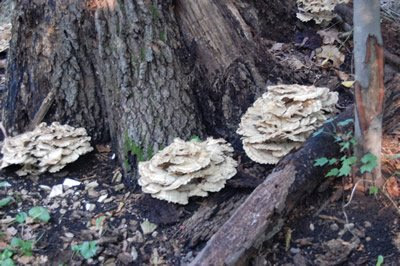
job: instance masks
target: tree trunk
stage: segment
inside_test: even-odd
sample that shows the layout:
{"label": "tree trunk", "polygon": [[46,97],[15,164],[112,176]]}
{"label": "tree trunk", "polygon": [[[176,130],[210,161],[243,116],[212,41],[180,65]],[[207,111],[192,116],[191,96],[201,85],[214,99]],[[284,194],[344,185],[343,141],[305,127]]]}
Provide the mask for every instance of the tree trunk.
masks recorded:
{"label": "tree trunk", "polygon": [[[235,133],[241,116],[256,97],[264,91],[265,83],[292,82],[294,77],[288,72],[284,72],[267,50],[268,40],[287,41],[293,34],[295,16],[283,19],[294,12],[294,0],[276,1],[182,1],[130,1],[126,0],[56,1],[29,1],[17,0],[13,23],[14,27],[8,66],[9,77],[7,101],[3,111],[3,120],[9,132],[21,132],[42,121],[58,121],[76,126],[85,126],[95,142],[104,141],[110,137],[121,162],[125,162],[126,169],[136,165],[137,159],[146,159],[151,153],[168,144],[176,137],[187,139],[192,135],[224,137],[233,143],[236,148],[240,147],[239,136]],[[275,25],[288,34],[277,34]]]}
{"label": "tree trunk", "polygon": [[356,101],[355,118],[355,136],[357,144],[355,146],[355,154],[360,162],[363,156],[370,153],[376,156],[377,164],[375,168],[370,172],[365,172],[363,176],[366,180],[373,181],[375,185],[379,187],[383,185],[384,181],[381,174],[381,148],[383,107],[384,95],[384,82],[383,78],[384,72],[384,55],[380,25],[380,0],[354,0],[354,47],[355,69],[355,97]]}

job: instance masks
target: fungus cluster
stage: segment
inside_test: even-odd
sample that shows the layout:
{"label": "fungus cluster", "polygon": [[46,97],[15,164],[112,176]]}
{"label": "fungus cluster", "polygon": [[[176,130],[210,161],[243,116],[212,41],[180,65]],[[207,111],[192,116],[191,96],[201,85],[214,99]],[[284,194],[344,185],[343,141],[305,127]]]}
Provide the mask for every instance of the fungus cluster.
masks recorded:
{"label": "fungus cluster", "polygon": [[40,174],[47,171],[51,173],[57,172],[63,168],[68,164],[78,159],[82,155],[94,150],[90,145],[91,139],[84,128],[76,128],[66,125],[61,125],[55,122],[48,126],[44,122],[31,131],[12,137],[5,138],[1,153],[3,154],[2,162],[0,169],[13,165],[22,165],[22,168],[16,172],[20,177],[28,174]]}
{"label": "fungus cluster", "polygon": [[314,20],[317,24],[321,24],[324,21],[331,21],[334,17],[333,11],[336,5],[350,2],[347,0],[297,0],[298,9],[297,18],[304,22],[309,22],[307,21]]}
{"label": "fungus cluster", "polygon": [[175,203],[183,204],[187,204],[189,197],[196,196],[206,197],[209,192],[216,192],[221,190],[225,185],[226,181],[235,175],[237,163],[232,157],[233,149],[225,140],[209,138],[203,142],[197,141],[191,141],[187,142],[177,138],[174,142],[153,156],[151,160],[139,163],[139,171],[140,177],[138,181],[144,193],[150,193],[152,197]]}
{"label": "fungus cluster", "polygon": [[246,153],[253,161],[264,164],[276,164],[279,160],[293,149],[299,147],[309,136],[315,129],[322,125],[327,118],[333,114],[339,95],[335,92],[331,92],[326,88],[293,84],[294,85],[285,85],[269,86],[267,92],[253,104],[242,117],[237,133],[242,136],[243,147]]}

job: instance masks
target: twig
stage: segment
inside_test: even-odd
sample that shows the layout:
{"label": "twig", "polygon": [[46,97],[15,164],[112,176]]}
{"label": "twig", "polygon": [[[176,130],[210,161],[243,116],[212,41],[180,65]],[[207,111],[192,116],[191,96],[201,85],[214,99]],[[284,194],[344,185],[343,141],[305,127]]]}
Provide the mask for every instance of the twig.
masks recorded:
{"label": "twig", "polygon": [[32,130],[43,121],[43,120],[51,106],[55,98],[56,93],[56,89],[54,86],[49,92],[48,94],[42,102],[42,103],[39,109],[36,113],[33,119],[30,124],[29,129]]}

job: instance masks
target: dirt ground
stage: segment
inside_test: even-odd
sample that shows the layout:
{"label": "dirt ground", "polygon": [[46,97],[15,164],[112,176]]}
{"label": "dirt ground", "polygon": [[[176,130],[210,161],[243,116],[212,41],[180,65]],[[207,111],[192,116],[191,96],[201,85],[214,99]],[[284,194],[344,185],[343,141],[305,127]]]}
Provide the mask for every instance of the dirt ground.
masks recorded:
{"label": "dirt ground", "polygon": [[[0,181],[9,184],[0,186],[0,199],[10,196],[14,200],[0,209],[0,252],[7,248],[12,237],[33,240],[33,256],[27,256],[15,250],[14,262],[23,265],[186,265],[192,260],[212,235],[272,169],[252,163],[242,153],[236,156],[241,159],[239,174],[230,181],[225,189],[206,198],[193,198],[188,205],[180,206],[154,199],[142,193],[139,187],[123,178],[122,173],[110,149],[104,144],[97,147],[94,152],[81,158],[55,175],[31,176],[25,178],[17,177],[11,169],[0,172]],[[336,179],[326,181],[309,197],[300,202],[286,222],[283,230],[261,247],[251,261],[251,265],[375,265],[379,256],[383,256],[385,265],[400,265],[400,197],[396,198],[391,194],[379,193],[376,197],[355,192],[351,198],[352,188],[349,180]],[[310,84],[329,87],[340,93],[339,110],[354,102],[351,90],[340,84],[345,79],[352,80],[351,44],[348,40],[344,41],[341,50],[346,56],[345,62],[338,68],[322,68],[314,61],[315,49],[323,45],[321,36],[316,33],[319,29],[312,25],[300,25],[291,43],[271,44],[271,52],[282,65],[295,70],[298,79]],[[383,148],[385,177],[400,182],[400,160],[392,157],[400,152],[399,135],[386,135]],[[400,57],[400,24],[385,20],[383,24],[383,35],[389,52]],[[28,220],[24,223],[17,223],[14,218],[21,212],[28,212],[34,205],[48,208],[51,219],[46,223]],[[93,239],[97,243],[96,255],[86,260],[76,252],[72,251],[71,247]],[[78,186],[66,189],[58,196],[49,198],[50,192],[54,186],[61,184],[68,178],[81,182]],[[399,73],[400,66],[391,66],[387,73]],[[5,68],[0,70],[0,78],[4,78]],[[0,94],[4,91],[4,81],[0,87]],[[0,60],[4,60],[7,54],[1,53]],[[351,199],[350,205],[343,207]]]}

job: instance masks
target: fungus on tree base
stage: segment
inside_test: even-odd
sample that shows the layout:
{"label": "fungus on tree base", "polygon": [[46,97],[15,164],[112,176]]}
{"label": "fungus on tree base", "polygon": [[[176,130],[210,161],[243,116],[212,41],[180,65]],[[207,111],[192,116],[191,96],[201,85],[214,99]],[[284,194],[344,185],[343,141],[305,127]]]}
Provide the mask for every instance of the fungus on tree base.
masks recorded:
{"label": "fungus on tree base", "polygon": [[237,133],[242,135],[243,148],[251,160],[263,164],[276,164],[279,160],[293,149],[299,147],[309,136],[314,130],[323,124],[335,111],[335,105],[338,99],[338,94],[335,92],[330,92],[328,88],[292,84],[294,85],[285,85],[269,86],[267,92],[253,104],[242,117]]}
{"label": "fungus on tree base", "polygon": [[151,160],[139,163],[139,171],[140,177],[138,182],[141,187],[143,192],[150,193],[152,197],[170,202],[182,204],[187,204],[189,197],[196,196],[206,197],[209,192],[216,192],[221,190],[225,185],[226,181],[235,175],[237,163],[232,157],[233,149],[225,140],[209,138],[203,142],[191,141],[187,142],[177,138],[174,142],[153,156]]}
{"label": "fungus on tree base", "polygon": [[335,16],[333,12],[336,5],[341,4],[348,3],[350,0],[297,0],[298,10],[299,11],[296,15],[298,19],[304,22],[309,22],[307,21],[314,20],[317,24],[321,24],[324,21],[331,21]]}
{"label": "fungus on tree base", "polygon": [[78,159],[82,155],[94,150],[90,145],[91,139],[84,128],[76,128],[66,125],[61,125],[57,122],[53,122],[49,127],[46,123],[42,123],[33,130],[13,137],[9,137],[5,138],[2,150],[3,157],[0,169],[6,168],[11,165],[22,165],[22,168],[16,172],[20,177],[28,174],[40,174],[47,171],[51,173],[57,172],[63,168],[68,164]]}

